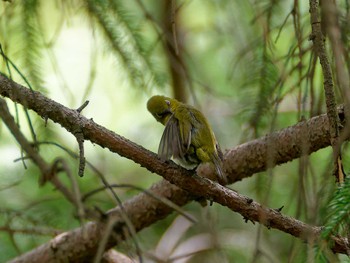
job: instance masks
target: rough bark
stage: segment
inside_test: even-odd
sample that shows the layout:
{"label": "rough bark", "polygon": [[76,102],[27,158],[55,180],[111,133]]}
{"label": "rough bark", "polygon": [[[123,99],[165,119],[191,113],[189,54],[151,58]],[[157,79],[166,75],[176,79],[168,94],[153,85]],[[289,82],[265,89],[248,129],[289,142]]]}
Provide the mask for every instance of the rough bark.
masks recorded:
{"label": "rough bark", "polygon": [[[56,102],[49,99],[38,92],[32,91],[0,75],[0,94],[33,110],[45,119],[49,119],[60,124],[71,133],[82,132],[85,139],[108,149],[134,161],[151,171],[163,176],[168,182],[164,180],[152,186],[150,190],[156,195],[168,198],[176,204],[182,206],[191,200],[195,196],[204,196],[239,213],[247,220],[256,221],[269,227],[275,228],[305,240],[312,239],[318,236],[320,228],[307,225],[302,222],[286,216],[275,210],[264,207],[250,199],[214,182],[207,179],[201,178],[171,162],[162,162],[155,154],[84,117],[75,110],[71,110]],[[275,150],[272,156],[275,164],[280,164],[299,157],[304,151],[306,142],[310,153],[330,145],[329,127],[326,115],[321,115],[261,138],[236,147],[226,152],[224,167],[231,183],[265,169],[267,164],[267,152],[272,142]],[[89,223],[80,228],[67,232],[56,237],[49,242],[13,260],[13,262],[57,262],[57,259],[74,261],[92,259],[99,245],[106,226],[106,221]],[[123,203],[123,208],[137,231],[142,229],[163,218],[173,211],[170,207],[144,193],[142,193]],[[113,235],[105,247],[106,250],[126,238],[123,224],[116,224]],[[333,251],[345,253],[346,249],[346,239],[334,238]],[[108,218],[115,222],[121,222],[119,207],[108,212]],[[343,111],[339,110],[339,117],[343,120]],[[177,185],[180,189],[169,182]]]}
{"label": "rough bark", "polygon": [[[300,157],[302,153],[309,154],[330,145],[330,135],[327,115],[323,114],[284,129],[267,135],[263,137],[243,144],[228,150],[225,154],[225,159],[224,168],[230,184],[259,172],[266,170],[267,163],[272,161],[267,158],[272,158],[275,165],[284,163]],[[7,97],[16,102],[34,111],[45,120],[49,119],[59,124],[73,135],[78,132],[82,132],[85,140],[90,140],[91,142],[127,158],[156,173],[161,174],[162,170],[168,169],[167,163],[160,161],[155,154],[140,146],[96,123],[91,119],[86,118],[77,111],[68,108],[46,97],[39,92],[32,91],[0,75],[0,95]],[[344,122],[344,112],[343,108],[339,108],[338,115],[341,121]],[[272,145],[275,150],[273,153],[269,152]],[[305,145],[307,145],[308,151],[305,153]]]}

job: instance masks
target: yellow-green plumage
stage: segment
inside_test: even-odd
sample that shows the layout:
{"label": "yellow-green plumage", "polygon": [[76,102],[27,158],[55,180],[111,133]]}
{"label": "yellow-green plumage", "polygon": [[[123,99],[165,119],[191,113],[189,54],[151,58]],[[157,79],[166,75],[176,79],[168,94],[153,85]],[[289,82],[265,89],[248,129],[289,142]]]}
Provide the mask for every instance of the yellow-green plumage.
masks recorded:
{"label": "yellow-green plumage", "polygon": [[214,134],[207,120],[201,112],[191,106],[167,97],[158,95],[150,98],[147,104],[147,108],[157,121],[165,125],[164,132],[161,139],[158,151],[159,156],[165,160],[169,159],[172,157],[184,161],[189,164],[210,163],[214,165],[218,176],[224,179],[222,169],[222,165],[223,155],[217,142]]}

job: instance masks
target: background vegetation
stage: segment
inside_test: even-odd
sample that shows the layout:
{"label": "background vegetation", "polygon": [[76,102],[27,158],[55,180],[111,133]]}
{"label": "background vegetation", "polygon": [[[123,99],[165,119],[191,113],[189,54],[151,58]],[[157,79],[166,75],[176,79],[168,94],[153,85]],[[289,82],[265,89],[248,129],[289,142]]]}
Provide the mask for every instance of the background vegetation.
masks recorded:
{"label": "background vegetation", "polygon": [[[146,110],[146,101],[154,94],[164,94],[191,104],[202,110],[211,123],[223,150],[230,148],[326,112],[326,101],[323,88],[324,77],[311,40],[310,5],[305,1],[257,1],[229,0],[209,1],[191,0],[175,1],[127,0],[21,1],[0,1],[0,39],[1,49],[0,70],[6,76],[72,109],[78,108],[88,99],[90,103],[81,113],[107,128],[152,151],[157,151],[163,129]],[[175,213],[138,233],[137,240],[144,261],[155,262],[155,258],[177,262],[343,262],[349,260],[343,255],[333,255],[322,245],[308,244],[285,233],[245,221],[241,215],[215,203],[211,206],[202,207],[198,202],[192,202],[182,208],[199,221],[193,225]],[[0,122],[0,261],[5,262],[46,242],[57,234],[84,225],[89,219],[80,218],[76,207],[49,183],[39,186],[40,170],[31,162],[6,127]],[[234,184],[232,188],[271,208],[283,208],[282,213],[293,217],[311,225],[327,225],[330,232],[336,229],[347,235],[348,207],[349,193],[338,188],[333,175],[333,148],[328,148],[250,177]],[[146,189],[161,178],[128,159],[123,158],[89,142],[85,142],[85,157],[89,163],[82,178],[78,177],[78,145],[74,137],[59,125],[50,121],[46,122],[35,113],[7,100],[8,105],[21,130],[31,142],[37,143],[43,158],[50,164],[59,158],[64,159],[70,173],[74,175],[83,195],[103,186],[99,173],[111,184],[127,184]],[[337,1],[334,5],[336,9],[336,17],[323,4],[320,9],[327,54],[334,77],[334,88],[337,104],[347,103],[345,90],[349,88],[349,1]],[[87,207],[105,211],[116,206],[117,202],[109,191],[102,191],[88,198],[84,203]],[[340,37],[342,64],[338,65],[332,38],[332,31],[326,25],[334,16]],[[137,260],[137,250],[134,243],[128,240],[115,249]],[[114,189],[121,201],[126,201],[140,190],[127,187]],[[349,158],[345,141],[342,153],[344,169],[348,170]],[[66,186],[71,187],[71,179],[61,172],[59,177]]]}

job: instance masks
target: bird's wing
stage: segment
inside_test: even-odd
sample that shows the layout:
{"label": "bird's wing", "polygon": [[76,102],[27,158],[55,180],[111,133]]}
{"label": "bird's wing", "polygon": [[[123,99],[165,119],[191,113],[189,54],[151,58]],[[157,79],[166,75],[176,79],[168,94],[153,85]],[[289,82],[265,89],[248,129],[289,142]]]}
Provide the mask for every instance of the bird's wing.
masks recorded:
{"label": "bird's wing", "polygon": [[198,122],[193,113],[192,110],[187,107],[183,107],[179,106],[177,112],[177,114],[182,117],[176,119],[181,119],[181,121],[178,121],[178,127],[180,135],[181,138],[183,155],[188,151],[192,143],[192,137],[195,126],[197,122]]}
{"label": "bird's wing", "polygon": [[224,160],[224,156],[220,146],[215,137],[214,133],[212,133],[213,139],[215,144],[215,148],[220,161],[222,162]]}
{"label": "bird's wing", "polygon": [[172,156],[175,158],[183,158],[186,152],[186,149],[182,141],[182,137],[180,133],[179,124],[178,120],[173,116],[171,116],[166,125],[160,142],[158,150],[158,154],[162,160],[167,160],[171,158]]}

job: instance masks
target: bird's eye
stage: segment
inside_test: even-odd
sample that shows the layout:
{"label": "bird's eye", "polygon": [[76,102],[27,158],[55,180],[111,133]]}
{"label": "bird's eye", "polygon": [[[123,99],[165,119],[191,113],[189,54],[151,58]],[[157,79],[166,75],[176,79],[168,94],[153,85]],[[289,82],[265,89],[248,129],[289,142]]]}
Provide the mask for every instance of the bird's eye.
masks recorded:
{"label": "bird's eye", "polygon": [[159,118],[161,118],[163,115],[159,113],[154,114]]}

